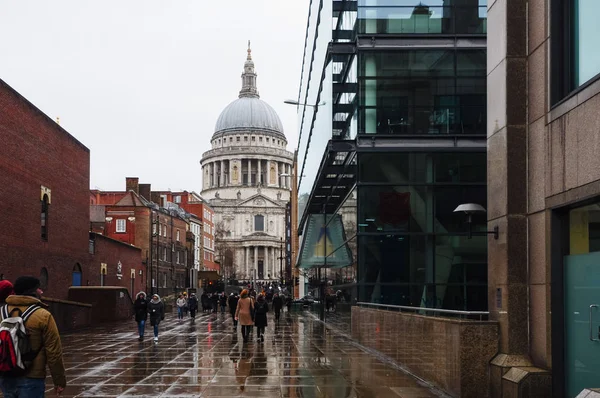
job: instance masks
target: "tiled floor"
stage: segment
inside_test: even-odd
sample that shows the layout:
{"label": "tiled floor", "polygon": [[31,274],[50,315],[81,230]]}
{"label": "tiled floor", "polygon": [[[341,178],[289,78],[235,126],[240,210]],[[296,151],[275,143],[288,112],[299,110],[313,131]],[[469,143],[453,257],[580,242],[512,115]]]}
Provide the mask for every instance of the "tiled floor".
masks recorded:
{"label": "tiled floor", "polygon": [[[382,397],[399,398],[434,397],[439,396],[410,376],[389,366],[351,344],[343,337],[328,331],[309,314],[284,315],[278,326],[270,319],[264,344],[253,341],[243,345],[240,332],[233,334],[230,316],[201,314],[193,323],[189,318],[181,324],[171,315],[162,323],[158,344],[152,343],[151,328],[147,328],[147,340],[137,342],[136,325],[132,322],[63,336],[65,366],[67,370],[68,386],[64,393],[64,397],[180,397],[229,397],[244,396],[267,397]],[[52,385],[49,377],[46,385]],[[49,390],[47,396],[54,396]]]}

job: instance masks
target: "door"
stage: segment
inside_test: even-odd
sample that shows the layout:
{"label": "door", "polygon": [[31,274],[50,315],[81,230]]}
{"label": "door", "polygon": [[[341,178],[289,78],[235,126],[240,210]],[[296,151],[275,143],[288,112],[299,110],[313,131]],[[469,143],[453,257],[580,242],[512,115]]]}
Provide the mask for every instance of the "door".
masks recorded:
{"label": "door", "polygon": [[576,397],[584,388],[594,388],[599,386],[600,376],[600,251],[582,254],[570,255],[564,257],[565,311],[565,384],[568,397]]}
{"label": "door", "polygon": [[82,276],[81,272],[73,272],[72,275],[72,286],[81,286],[81,282]]}

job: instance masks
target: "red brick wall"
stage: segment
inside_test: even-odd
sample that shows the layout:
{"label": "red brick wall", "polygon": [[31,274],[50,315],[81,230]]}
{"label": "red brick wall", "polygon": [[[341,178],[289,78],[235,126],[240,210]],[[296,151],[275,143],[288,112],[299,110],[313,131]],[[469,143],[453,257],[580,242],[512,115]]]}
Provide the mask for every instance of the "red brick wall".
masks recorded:
{"label": "red brick wall", "polygon": [[[31,275],[39,277],[42,268],[47,267],[49,279],[45,295],[58,298],[66,298],[68,288],[71,284],[72,270],[76,263],[84,264],[88,257],[89,200],[89,150],[0,79],[0,273],[7,279],[13,280],[22,275]],[[51,189],[51,200],[48,225],[48,242],[41,239],[41,185]]]}
{"label": "red brick wall", "polygon": [[134,313],[133,306],[133,301],[126,289],[118,287],[90,287],[85,286],[81,287],[73,287],[69,289],[69,300],[92,304],[91,314],[92,324],[122,320],[125,321],[131,321],[132,330],[135,330],[135,324],[132,318]]}
{"label": "red brick wall", "polygon": [[[107,264],[107,273],[105,276],[105,286],[120,286],[127,289],[132,298],[140,291],[145,291],[146,287],[146,270],[141,258],[141,249],[127,244],[116,241],[101,235],[94,234],[95,246],[95,253],[92,255],[87,268],[83,273],[82,280],[82,285],[99,286],[101,282],[101,263]],[[122,265],[121,278],[117,276],[117,266],[120,261]],[[131,278],[133,269],[135,277]],[[132,278],[133,280],[133,292],[132,289]]]}
{"label": "red brick wall", "polygon": [[55,320],[60,333],[66,332],[87,327],[92,324],[92,307],[90,304],[49,298],[44,297],[42,301],[50,307],[48,309],[53,316]]}

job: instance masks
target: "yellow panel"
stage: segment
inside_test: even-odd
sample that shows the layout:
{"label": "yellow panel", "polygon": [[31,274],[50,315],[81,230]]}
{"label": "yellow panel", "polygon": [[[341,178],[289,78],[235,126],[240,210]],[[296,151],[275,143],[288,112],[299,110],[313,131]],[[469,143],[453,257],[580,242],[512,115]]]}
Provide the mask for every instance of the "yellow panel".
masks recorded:
{"label": "yellow panel", "polygon": [[582,209],[577,209],[570,211],[569,220],[570,218],[570,255],[582,254],[589,253],[589,223],[588,210],[584,208]]}

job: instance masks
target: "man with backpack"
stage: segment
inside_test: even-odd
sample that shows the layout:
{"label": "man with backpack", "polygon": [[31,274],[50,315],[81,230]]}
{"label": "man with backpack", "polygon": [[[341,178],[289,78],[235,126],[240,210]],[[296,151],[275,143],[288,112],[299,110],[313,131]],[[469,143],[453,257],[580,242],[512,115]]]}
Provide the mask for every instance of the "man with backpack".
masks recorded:
{"label": "man with backpack", "polygon": [[[0,351],[0,387],[5,398],[20,397],[44,397],[45,387],[46,365],[48,365],[55,387],[56,394],[60,395],[66,386],[65,371],[62,358],[62,348],[59,333],[54,318],[47,309],[46,305],[39,300],[41,295],[40,282],[36,277],[25,276],[17,279],[14,284],[14,294],[5,299],[7,304],[0,309],[1,318],[0,327],[0,345],[5,348],[9,346],[15,355],[7,355],[6,349]],[[18,328],[21,332],[26,329],[26,334],[16,332]]]}

